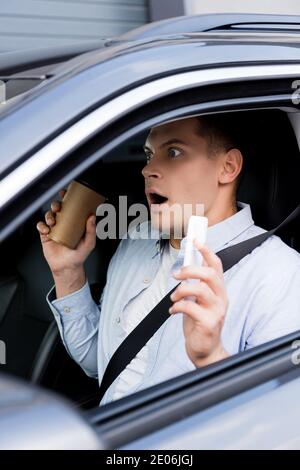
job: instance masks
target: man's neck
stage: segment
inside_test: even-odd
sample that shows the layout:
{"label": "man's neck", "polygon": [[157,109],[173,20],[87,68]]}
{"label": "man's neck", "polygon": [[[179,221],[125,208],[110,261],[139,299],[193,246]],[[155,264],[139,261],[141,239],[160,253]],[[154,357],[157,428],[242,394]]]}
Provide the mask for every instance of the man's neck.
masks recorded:
{"label": "man's neck", "polygon": [[[225,220],[233,215],[238,212],[238,208],[235,200],[228,208],[228,206],[221,211],[216,212],[212,210],[207,213],[205,213],[205,215],[208,219],[208,227],[212,226]],[[172,247],[176,249],[180,249],[181,239],[177,238],[174,238],[172,234],[170,238],[170,243]]]}
{"label": "man's neck", "polygon": [[232,203],[228,205],[228,204],[220,209],[216,210],[213,208],[204,215],[208,218],[208,227],[211,226],[216,225],[216,224],[221,222],[234,215],[234,214],[238,212],[237,202],[233,201]]}

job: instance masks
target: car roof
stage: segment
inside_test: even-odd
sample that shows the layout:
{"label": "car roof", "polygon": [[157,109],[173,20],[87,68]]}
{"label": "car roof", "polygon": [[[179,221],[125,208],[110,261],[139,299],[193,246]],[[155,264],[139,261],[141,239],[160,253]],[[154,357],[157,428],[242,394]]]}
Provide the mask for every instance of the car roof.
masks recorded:
{"label": "car roof", "polygon": [[[211,15],[190,17],[181,17],[148,25],[114,39],[105,39],[100,48],[78,55],[67,61],[59,64],[50,64],[51,70],[50,77],[27,93],[0,115],[1,150],[0,172],[5,171],[20,158],[54,134],[62,127],[111,97],[137,85],[153,79],[193,69],[257,64],[300,63],[300,35],[294,29],[300,27],[300,17],[268,15],[269,25],[275,22],[279,31],[236,31],[232,29],[238,18],[243,18],[243,23],[258,24],[258,16],[261,27],[267,20],[265,15],[220,15],[218,24],[214,15],[214,24]],[[199,30],[201,22],[210,25],[203,31],[190,31],[196,28],[197,20]],[[282,24],[293,26],[291,32],[281,30]],[[171,24],[176,26],[174,34],[167,34]],[[229,17],[231,26],[225,30],[224,23],[229,24]],[[148,32],[152,29],[152,35]]]}
{"label": "car roof", "polygon": [[64,45],[57,47],[48,47],[16,51],[5,52],[0,54],[1,59],[0,70],[2,75],[8,75],[20,73],[33,69],[35,69],[49,65],[51,69],[53,64],[63,62],[88,51],[97,49],[97,50],[101,49],[107,40],[102,38],[101,40],[97,41],[79,43],[74,45]]}
{"label": "car roof", "polygon": [[[149,45],[149,40],[154,43],[163,41],[168,38],[173,40],[191,37],[197,33],[211,33],[205,36],[207,40],[216,38],[225,40],[232,37],[230,33],[246,40],[255,42],[257,39],[268,42],[279,43],[285,40],[297,43],[300,30],[300,16],[295,15],[245,14],[234,13],[226,14],[213,14],[184,16],[148,23],[117,37],[99,39],[98,41],[85,42],[72,45],[64,45],[57,47],[41,48],[1,53],[0,75],[8,75],[48,66],[51,72],[55,65],[62,62],[66,62],[77,56],[77,63],[84,62],[86,65],[86,53],[94,51],[95,56],[105,48],[117,45],[122,45],[124,49],[132,49],[133,43],[138,43],[140,47]],[[93,58],[93,52],[88,56]]]}
{"label": "car roof", "polygon": [[[117,37],[103,39],[99,47],[93,47],[97,45],[89,44],[89,49],[75,55],[67,61],[62,61],[61,65],[52,70],[53,74],[58,75],[62,73],[70,72],[74,69],[76,73],[121,54],[129,54],[137,50],[153,48],[158,48],[168,43],[178,44],[184,41],[203,41],[203,46],[209,46],[213,43],[223,45],[233,43],[244,43],[263,46],[269,44],[281,46],[285,44],[298,48],[300,41],[300,16],[294,15],[243,14],[220,14],[182,16],[146,24]],[[295,60],[298,60],[298,52],[295,52]],[[241,49],[240,58],[245,57]]]}
{"label": "car roof", "polygon": [[125,41],[143,39],[150,37],[189,33],[220,31],[218,32],[240,31],[257,32],[284,31],[288,33],[295,32],[300,32],[300,16],[294,15],[253,14],[228,13],[228,14],[221,13],[217,14],[207,14],[184,16],[177,17],[146,24],[120,36],[119,39]]}

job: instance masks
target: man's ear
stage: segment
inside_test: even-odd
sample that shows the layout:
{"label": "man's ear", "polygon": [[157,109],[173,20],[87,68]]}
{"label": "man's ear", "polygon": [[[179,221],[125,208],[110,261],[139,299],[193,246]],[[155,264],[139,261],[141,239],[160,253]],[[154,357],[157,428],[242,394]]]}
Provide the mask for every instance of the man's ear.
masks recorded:
{"label": "man's ear", "polygon": [[236,180],[238,176],[241,172],[243,164],[243,158],[242,154],[239,149],[235,148],[231,148],[230,150],[225,153],[222,157],[219,176],[219,182],[222,184],[226,184],[231,183]]}

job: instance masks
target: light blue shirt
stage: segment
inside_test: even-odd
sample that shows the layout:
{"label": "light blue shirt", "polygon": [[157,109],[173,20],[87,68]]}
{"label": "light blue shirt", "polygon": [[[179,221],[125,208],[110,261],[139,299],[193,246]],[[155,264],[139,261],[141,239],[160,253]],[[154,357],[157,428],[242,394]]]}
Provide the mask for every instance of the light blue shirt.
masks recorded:
{"label": "light blue shirt", "polygon": [[[139,226],[141,238],[138,233],[131,232],[131,238],[122,238],[109,264],[106,282],[99,304],[95,303],[91,295],[88,282],[79,290],[62,298],[55,299],[55,285],[48,294],[47,301],[57,322],[62,340],[69,354],[83,369],[87,375],[98,379],[100,384],[105,369],[111,357],[125,337],[123,310],[132,298],[148,287],[158,270],[164,243],[157,231],[157,239],[142,239],[145,230],[150,226],[146,223]],[[224,274],[229,304],[222,332],[223,346],[231,355],[300,329],[300,254],[282,242],[278,236],[272,236]],[[186,353],[182,322],[183,314],[171,315],[148,342],[148,363],[142,380],[127,393],[131,393],[196,369]],[[254,225],[249,204],[238,203],[240,209],[237,213],[223,221],[208,228],[207,245],[215,252],[264,232],[266,230]],[[186,239],[182,239],[178,257],[171,269],[168,283],[170,291],[178,282],[171,274],[175,270],[182,266]],[[117,378],[104,395],[101,404],[111,402],[118,380]]]}

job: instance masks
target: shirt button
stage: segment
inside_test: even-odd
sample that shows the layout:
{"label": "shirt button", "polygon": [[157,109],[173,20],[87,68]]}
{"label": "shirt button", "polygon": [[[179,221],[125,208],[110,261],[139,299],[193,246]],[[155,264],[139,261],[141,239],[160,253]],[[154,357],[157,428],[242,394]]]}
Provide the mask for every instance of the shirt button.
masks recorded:
{"label": "shirt button", "polygon": [[146,284],[148,284],[150,281],[150,279],[148,278],[144,278],[143,282]]}
{"label": "shirt button", "polygon": [[116,319],[116,322],[119,323],[120,323],[121,320],[119,315]]}
{"label": "shirt button", "polygon": [[71,310],[71,308],[69,307],[64,307],[63,309],[65,313],[69,313]]}

